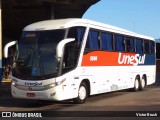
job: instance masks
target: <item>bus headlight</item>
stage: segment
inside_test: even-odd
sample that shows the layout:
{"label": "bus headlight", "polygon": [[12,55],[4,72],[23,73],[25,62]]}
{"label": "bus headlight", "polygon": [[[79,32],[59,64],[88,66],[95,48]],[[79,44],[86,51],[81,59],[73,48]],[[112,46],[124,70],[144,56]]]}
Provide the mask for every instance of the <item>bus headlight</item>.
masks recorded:
{"label": "bus headlight", "polygon": [[12,86],[16,86],[16,84],[13,80],[12,82]]}
{"label": "bus headlight", "polygon": [[50,89],[56,86],[55,83],[54,83],[44,86],[46,89]]}
{"label": "bus headlight", "polygon": [[49,89],[53,88],[62,84],[66,79],[63,79],[63,80],[50,84],[44,86],[46,90]]}
{"label": "bus headlight", "polygon": [[51,88],[55,87],[55,84],[50,84],[49,87]]}
{"label": "bus headlight", "polygon": [[55,82],[56,86],[58,86],[62,84],[66,79],[67,78],[60,80],[62,81]]}

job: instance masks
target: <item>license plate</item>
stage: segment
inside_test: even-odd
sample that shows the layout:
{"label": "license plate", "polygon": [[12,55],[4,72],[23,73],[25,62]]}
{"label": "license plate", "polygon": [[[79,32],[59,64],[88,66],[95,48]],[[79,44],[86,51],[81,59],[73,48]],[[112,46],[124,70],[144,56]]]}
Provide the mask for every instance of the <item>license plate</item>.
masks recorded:
{"label": "license plate", "polygon": [[26,93],[27,97],[35,97],[35,93],[27,93],[27,95]]}

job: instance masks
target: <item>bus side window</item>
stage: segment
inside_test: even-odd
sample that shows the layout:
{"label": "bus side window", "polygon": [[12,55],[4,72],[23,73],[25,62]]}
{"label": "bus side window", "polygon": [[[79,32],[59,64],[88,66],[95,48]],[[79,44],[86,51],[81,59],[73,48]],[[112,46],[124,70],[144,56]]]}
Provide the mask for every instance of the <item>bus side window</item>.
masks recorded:
{"label": "bus side window", "polygon": [[137,40],[136,38],[136,52],[142,54],[143,52],[143,40],[138,38]]}
{"label": "bus side window", "polygon": [[101,35],[101,36],[102,50],[106,50],[110,51],[113,50],[113,35],[111,34],[102,32]]}
{"label": "bus side window", "polygon": [[134,43],[134,38],[128,38],[127,36],[126,41],[126,52],[135,52]]}
{"label": "bus side window", "polygon": [[[85,50],[90,50],[88,51],[92,50],[99,50],[100,49],[99,38],[99,32],[98,31],[90,30],[88,36],[86,45],[86,49]],[[86,51],[86,52],[87,52],[87,51]]]}
{"label": "bus side window", "polygon": [[77,28],[76,35],[78,43],[79,48],[82,42],[83,38],[83,37],[85,30],[85,28],[79,27],[81,28]]}
{"label": "bus side window", "polygon": [[68,34],[67,38],[75,38],[75,43],[74,44],[78,46],[76,47],[80,47],[82,42],[83,37],[85,30],[85,28],[83,27],[72,27],[74,28],[70,28]]}
{"label": "bus side window", "polygon": [[155,43],[152,41],[150,41],[150,47],[151,51],[150,49],[151,54],[155,53]]}
{"label": "bus side window", "polygon": [[121,52],[125,51],[124,37],[125,36],[119,35],[115,35],[115,50]]}
{"label": "bus side window", "polygon": [[150,49],[149,42],[150,41],[144,40],[144,51],[146,54],[150,53]]}
{"label": "bus side window", "polygon": [[64,53],[63,62],[63,73],[64,73],[70,70],[76,66],[77,64],[80,52],[80,49],[83,37],[85,30],[85,28],[83,27],[72,27],[74,28],[70,28],[68,34],[67,38],[75,38],[75,41],[68,43],[65,45]]}

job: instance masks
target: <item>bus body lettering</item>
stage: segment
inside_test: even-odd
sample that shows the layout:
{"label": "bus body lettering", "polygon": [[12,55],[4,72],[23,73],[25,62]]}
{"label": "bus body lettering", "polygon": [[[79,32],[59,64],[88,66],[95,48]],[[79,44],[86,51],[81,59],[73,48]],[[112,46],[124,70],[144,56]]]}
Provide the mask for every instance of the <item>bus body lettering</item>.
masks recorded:
{"label": "bus body lettering", "polygon": [[141,56],[139,54],[131,55],[124,55],[121,53],[119,53],[118,62],[120,64],[128,64],[136,66],[137,65],[146,63],[145,62],[145,55]]}
{"label": "bus body lettering", "polygon": [[90,61],[97,61],[98,60],[98,56],[90,56]]}

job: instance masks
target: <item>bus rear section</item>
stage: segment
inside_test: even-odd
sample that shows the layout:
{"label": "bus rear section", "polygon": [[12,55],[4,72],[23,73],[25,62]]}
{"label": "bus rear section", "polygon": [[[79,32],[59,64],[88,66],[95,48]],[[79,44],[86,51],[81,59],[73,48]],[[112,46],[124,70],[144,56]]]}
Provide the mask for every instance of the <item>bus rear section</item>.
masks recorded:
{"label": "bus rear section", "polygon": [[109,30],[102,30],[96,29],[93,27],[94,28],[90,28],[87,39],[82,61],[82,65],[88,73],[85,74],[88,75],[86,74],[92,75],[91,88],[91,94],[97,94],[107,92],[115,91],[124,89],[128,89],[133,88],[135,92],[136,91],[143,90],[146,85],[150,85],[154,83],[155,82],[156,62],[155,47],[155,43],[154,39],[149,37],[136,34],[131,32],[125,31],[126,32],[121,32],[118,30],[114,32]]}

